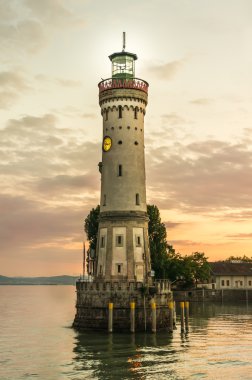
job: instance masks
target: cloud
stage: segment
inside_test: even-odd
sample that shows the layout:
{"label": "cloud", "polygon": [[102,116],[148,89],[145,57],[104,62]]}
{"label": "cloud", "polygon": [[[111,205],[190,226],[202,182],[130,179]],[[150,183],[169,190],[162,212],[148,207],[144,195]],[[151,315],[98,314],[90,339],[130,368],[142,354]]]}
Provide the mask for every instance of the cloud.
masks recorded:
{"label": "cloud", "polygon": [[50,83],[62,86],[63,87],[77,87],[81,85],[81,82],[79,81],[73,80],[71,79],[53,78],[43,74],[37,74],[35,77],[35,79],[43,83]]}
{"label": "cloud", "polygon": [[13,57],[17,57],[21,52],[25,51],[29,53],[35,53],[43,47],[46,43],[46,36],[41,24],[36,21],[32,20],[24,20],[26,21],[15,22],[16,25],[10,24],[0,24],[0,39],[2,47],[1,53],[4,53],[4,57],[13,55]]}
{"label": "cloud", "polygon": [[197,98],[199,99],[195,99],[189,102],[191,103],[191,104],[203,106],[211,104],[213,101],[212,99],[208,98]]}
{"label": "cloud", "polygon": [[240,209],[244,208],[248,210],[251,209],[252,199],[252,156],[250,146],[243,143],[231,143],[214,140],[206,140],[204,141],[184,144],[181,142],[176,144],[171,142],[169,147],[162,146],[149,149],[147,156],[147,182],[152,199],[155,196],[156,200],[162,204],[162,208],[171,208],[183,210],[185,212],[211,212],[215,210]]}
{"label": "cloud", "polygon": [[40,116],[35,116],[27,115],[19,119],[13,119],[9,121],[5,129],[0,130],[0,179],[4,184],[3,191],[6,193],[12,193],[18,195],[23,195],[28,194],[34,200],[39,200],[47,206],[55,202],[60,205],[83,204],[84,200],[92,202],[96,205],[99,198],[100,176],[97,165],[99,160],[100,148],[100,144],[86,141],[85,130],[82,137],[81,132],[77,135],[71,134],[71,129],[59,128],[57,125],[59,121],[53,114],[47,114]]}
{"label": "cloud", "polygon": [[4,60],[11,59],[17,59],[18,56],[22,56],[24,52],[34,54],[46,45],[53,35],[55,31],[77,26],[81,27],[85,24],[84,20],[64,6],[62,2],[58,0],[25,0],[17,2],[3,1],[0,1],[0,11],[1,15],[0,26],[0,31],[1,53]]}
{"label": "cloud", "polygon": [[164,64],[154,65],[149,68],[149,71],[153,73],[158,77],[162,79],[166,79],[168,80],[172,79],[183,66],[185,62],[184,58],[183,60],[179,60],[170,62]]}
{"label": "cloud", "polygon": [[64,191],[65,196],[70,192],[74,192],[78,194],[82,194],[84,190],[85,191],[90,191],[94,192],[99,190],[99,182],[97,176],[92,174],[93,173],[89,173],[85,175],[57,175],[51,178],[43,178],[36,182],[36,187],[38,191],[44,194],[53,194],[57,196]]}
{"label": "cloud", "polygon": [[252,233],[239,233],[237,234],[231,234],[226,236],[233,239],[241,240],[248,239],[252,239]]}
{"label": "cloud", "polygon": [[83,119],[84,118],[95,119],[97,118],[97,114],[93,113],[86,113],[82,114]]}
{"label": "cloud", "polygon": [[184,223],[177,222],[165,221],[163,222],[168,230],[177,228],[179,226],[183,224]]}
{"label": "cloud", "polygon": [[27,82],[23,76],[20,73],[12,71],[2,71],[4,72],[0,72],[0,108],[4,109],[7,108],[12,105],[15,101],[17,99],[26,91],[30,88]]}
{"label": "cloud", "polygon": [[62,1],[56,0],[42,0],[44,1],[36,0],[26,0],[24,2],[31,12],[32,16],[35,17],[46,25],[48,25],[51,27],[58,27],[60,28],[68,26],[77,25],[83,25],[83,20],[81,19],[71,11],[67,7],[63,6]]}
{"label": "cloud", "polygon": [[186,122],[186,120],[177,114],[175,113],[171,113],[167,114],[163,114],[162,117],[166,123],[167,121],[169,125],[178,125],[185,124]]}
{"label": "cloud", "polygon": [[89,210],[86,208],[76,208],[72,207],[70,212],[69,208],[63,205],[55,207],[51,207],[47,206],[42,202],[30,200],[26,197],[3,195],[3,193],[0,197],[1,218],[0,223],[0,249],[2,253],[12,250],[18,250],[21,248],[26,248],[33,247],[40,244],[52,244],[57,242],[60,247],[59,240],[62,244],[67,243],[80,234],[83,227],[83,221]]}

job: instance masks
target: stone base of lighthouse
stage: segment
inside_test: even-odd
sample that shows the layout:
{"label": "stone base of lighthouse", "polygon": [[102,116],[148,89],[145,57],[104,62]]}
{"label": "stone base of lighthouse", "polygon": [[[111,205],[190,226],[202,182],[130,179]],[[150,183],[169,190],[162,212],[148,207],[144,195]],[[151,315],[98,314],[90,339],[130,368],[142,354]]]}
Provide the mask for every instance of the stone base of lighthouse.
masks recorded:
{"label": "stone base of lighthouse", "polygon": [[[153,318],[155,318],[156,330],[168,330],[171,325],[170,317],[172,319],[168,305],[172,298],[172,294],[169,281],[164,280],[156,282],[154,286],[145,286],[139,282],[131,282],[101,281],[87,282],[80,280],[76,282],[77,295],[76,312],[73,327],[79,330],[97,330],[125,332],[130,332],[132,329],[132,303],[134,303],[134,331],[153,331]],[[153,313],[153,303],[155,306],[155,313]],[[111,328],[111,320],[112,322],[112,331]],[[112,303],[112,311],[110,306]]]}

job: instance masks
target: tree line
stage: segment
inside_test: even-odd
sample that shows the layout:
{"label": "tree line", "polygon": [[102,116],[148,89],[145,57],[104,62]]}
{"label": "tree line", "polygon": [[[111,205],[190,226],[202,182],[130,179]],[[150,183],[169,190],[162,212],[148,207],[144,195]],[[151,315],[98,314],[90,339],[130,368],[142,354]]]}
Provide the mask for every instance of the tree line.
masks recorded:
{"label": "tree line", "polygon": [[[182,255],[178,252],[176,252],[172,245],[168,244],[167,239],[167,234],[165,225],[161,220],[159,209],[156,205],[147,205],[147,212],[149,219],[148,228],[150,251],[152,271],[153,269],[156,279],[168,279],[172,282],[177,284],[178,287],[183,288],[190,288],[195,286],[199,283],[209,280],[211,270],[210,265],[204,253],[196,251],[189,255]],[[92,209],[86,218],[84,223],[84,227],[89,243],[89,249],[95,250],[97,242],[98,228],[100,209],[99,204],[97,207]],[[237,257],[231,256],[225,261],[231,261],[235,260],[240,261],[251,262],[252,260],[246,256]]]}

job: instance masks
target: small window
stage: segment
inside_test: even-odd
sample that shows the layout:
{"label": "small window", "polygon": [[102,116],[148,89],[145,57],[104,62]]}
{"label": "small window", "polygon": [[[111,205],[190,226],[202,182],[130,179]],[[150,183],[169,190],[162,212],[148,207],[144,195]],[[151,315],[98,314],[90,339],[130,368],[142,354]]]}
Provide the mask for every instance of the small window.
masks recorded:
{"label": "small window", "polygon": [[248,282],[249,287],[250,286],[252,285],[252,281],[250,279]]}
{"label": "small window", "polygon": [[105,247],[105,236],[101,236],[101,245],[100,243],[102,249],[103,248]]}
{"label": "small window", "polygon": [[226,282],[227,287],[228,286],[230,286],[230,281],[228,279]]}
{"label": "small window", "polygon": [[225,285],[225,281],[223,280],[221,280],[221,285],[224,286]]}
{"label": "small window", "polygon": [[133,143],[136,145],[138,145],[138,142],[136,141]]}
{"label": "small window", "polygon": [[119,106],[119,118],[122,118],[122,106]]}
{"label": "small window", "polygon": [[114,127],[112,125],[111,130],[114,130]]}
{"label": "small window", "polygon": [[108,110],[106,110],[105,113],[105,120],[108,120]]}
{"label": "small window", "polygon": [[138,109],[139,108],[135,107],[134,112],[134,118],[137,119],[138,117]]}
{"label": "small window", "polygon": [[121,272],[121,264],[118,264],[117,267],[117,271],[119,275]]}
{"label": "small window", "polygon": [[122,129],[122,126],[119,126],[119,129]]}
{"label": "small window", "polygon": [[138,192],[136,195],[136,205],[140,205],[140,197]]}
{"label": "small window", "polygon": [[118,176],[122,176],[122,165],[119,165],[118,168]]}
{"label": "small window", "polygon": [[119,139],[118,144],[121,145],[122,143],[121,139],[120,141]]}
{"label": "small window", "polygon": [[243,286],[243,281],[240,281],[240,286]]}
{"label": "small window", "polygon": [[100,265],[100,274],[102,274],[102,265]]}
{"label": "small window", "polygon": [[123,235],[116,235],[116,246],[118,247],[122,247],[123,245]]}
{"label": "small window", "polygon": [[141,245],[141,236],[136,236],[136,246],[140,247]]}
{"label": "small window", "polygon": [[127,126],[127,129],[130,129],[130,126]]}
{"label": "small window", "polygon": [[104,194],[103,199],[103,206],[106,206],[106,194]]}

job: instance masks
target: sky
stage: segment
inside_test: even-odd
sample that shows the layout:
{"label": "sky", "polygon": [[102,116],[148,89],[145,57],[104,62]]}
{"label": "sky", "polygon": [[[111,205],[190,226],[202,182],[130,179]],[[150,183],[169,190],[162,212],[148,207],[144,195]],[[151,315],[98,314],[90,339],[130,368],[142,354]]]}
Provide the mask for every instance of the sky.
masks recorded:
{"label": "sky", "polygon": [[110,54],[122,50],[122,32],[126,31],[126,50],[137,54],[136,76],[149,82],[149,101],[145,118],[145,141],[147,202],[158,206],[167,229],[167,240],[182,256],[197,251],[204,252],[210,261],[221,260],[231,256],[252,255],[252,48],[252,1],[246,0],[129,0],[125,3],[112,0],[0,0],[0,243],[0,274],[10,276],[29,276],[67,274],[78,275],[82,270],[83,222],[89,211],[99,203],[100,179],[97,165],[101,158],[102,122],[98,100],[98,81],[111,76]]}

